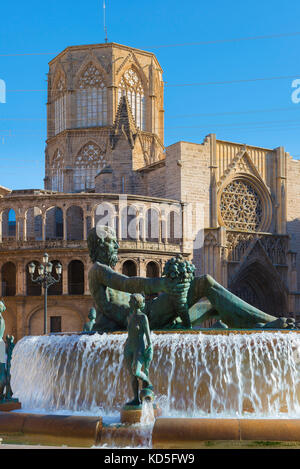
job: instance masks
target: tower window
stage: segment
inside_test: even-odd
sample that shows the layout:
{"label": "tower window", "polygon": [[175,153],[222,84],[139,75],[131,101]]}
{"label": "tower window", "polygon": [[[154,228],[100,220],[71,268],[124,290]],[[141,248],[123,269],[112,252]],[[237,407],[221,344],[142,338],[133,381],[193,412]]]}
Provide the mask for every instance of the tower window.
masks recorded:
{"label": "tower window", "polygon": [[55,135],[61,132],[66,129],[66,103],[65,84],[62,78],[60,78],[55,88],[54,114],[55,130]]}
{"label": "tower window", "polygon": [[93,189],[95,186],[95,178],[99,171],[105,167],[106,163],[104,157],[104,153],[99,146],[95,145],[92,143],[88,143],[81,149],[77,157],[75,162],[74,173],[74,191],[77,192]]}
{"label": "tower window", "polygon": [[63,185],[64,179],[63,175],[64,161],[63,155],[61,154],[60,150],[57,150],[53,158],[51,167],[52,175],[52,190],[54,191],[63,192]]}
{"label": "tower window", "polygon": [[145,100],[144,91],[140,80],[136,72],[131,68],[124,73],[120,82],[119,87],[118,95],[120,100],[122,96],[126,95],[131,109],[132,115],[135,121],[136,126],[141,130],[145,130]]}
{"label": "tower window", "polygon": [[107,124],[107,90],[100,72],[93,64],[90,64],[81,76],[79,82],[78,90],[76,92],[77,118],[77,128],[84,127],[103,126]]}

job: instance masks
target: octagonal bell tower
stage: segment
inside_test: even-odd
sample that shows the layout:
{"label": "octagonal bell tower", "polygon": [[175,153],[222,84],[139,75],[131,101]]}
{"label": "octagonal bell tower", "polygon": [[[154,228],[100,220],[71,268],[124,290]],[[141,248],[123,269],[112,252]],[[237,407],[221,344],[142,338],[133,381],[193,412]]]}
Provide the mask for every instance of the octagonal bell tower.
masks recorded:
{"label": "octagonal bell tower", "polygon": [[[113,43],[68,47],[49,63],[47,115],[47,136],[45,162],[45,189],[66,193],[75,192],[95,192],[95,178],[105,168],[109,168],[112,175],[111,184],[105,191],[135,193],[138,186],[135,175],[137,170],[161,160],[163,156],[164,122],[162,70],[154,54]],[[102,189],[101,181],[96,188],[99,193]]]}

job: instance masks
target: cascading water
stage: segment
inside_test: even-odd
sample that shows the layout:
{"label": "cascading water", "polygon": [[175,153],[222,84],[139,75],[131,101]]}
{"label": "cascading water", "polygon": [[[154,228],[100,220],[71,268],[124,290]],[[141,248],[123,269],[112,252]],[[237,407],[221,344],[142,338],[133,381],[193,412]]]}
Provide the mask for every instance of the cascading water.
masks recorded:
{"label": "cascading water", "polygon": [[[152,333],[154,356],[150,369],[150,378],[153,383],[157,402],[165,416],[200,417],[238,417],[295,418],[300,416],[300,335],[296,333],[261,332],[245,334],[182,334],[176,333],[158,334]],[[23,410],[30,409],[52,412],[60,411],[93,413],[97,415],[117,415],[124,404],[132,398],[129,378],[123,360],[124,343],[128,334],[75,335],[26,336],[15,345],[12,362],[12,387],[15,395],[21,401]]]}

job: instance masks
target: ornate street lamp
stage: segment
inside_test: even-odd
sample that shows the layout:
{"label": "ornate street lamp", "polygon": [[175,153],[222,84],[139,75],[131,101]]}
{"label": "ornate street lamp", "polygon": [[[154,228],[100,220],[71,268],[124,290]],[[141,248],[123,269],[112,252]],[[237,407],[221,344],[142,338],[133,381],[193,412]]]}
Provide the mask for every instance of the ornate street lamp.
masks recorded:
{"label": "ornate street lamp", "polygon": [[61,279],[62,267],[59,262],[55,267],[56,273],[58,277],[57,279],[51,275],[52,271],[53,265],[49,260],[49,256],[46,252],[43,256],[42,263],[37,267],[38,275],[35,279],[34,274],[36,270],[36,266],[32,261],[28,267],[29,273],[31,277],[32,282],[40,284],[44,289],[44,334],[47,334],[47,296],[48,288],[55,283],[59,283]]}

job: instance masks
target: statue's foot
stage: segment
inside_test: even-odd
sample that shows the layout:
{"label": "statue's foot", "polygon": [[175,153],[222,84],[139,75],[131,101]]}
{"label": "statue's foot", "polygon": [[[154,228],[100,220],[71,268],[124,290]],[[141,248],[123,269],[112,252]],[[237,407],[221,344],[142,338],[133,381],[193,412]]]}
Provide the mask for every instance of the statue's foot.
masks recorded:
{"label": "statue's foot", "polygon": [[128,406],[140,406],[141,404],[141,403],[140,399],[135,399],[137,398],[133,399],[132,401],[126,403],[125,405]]}

